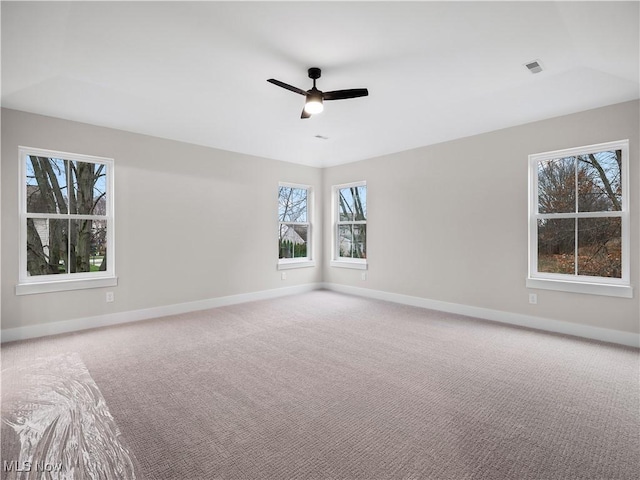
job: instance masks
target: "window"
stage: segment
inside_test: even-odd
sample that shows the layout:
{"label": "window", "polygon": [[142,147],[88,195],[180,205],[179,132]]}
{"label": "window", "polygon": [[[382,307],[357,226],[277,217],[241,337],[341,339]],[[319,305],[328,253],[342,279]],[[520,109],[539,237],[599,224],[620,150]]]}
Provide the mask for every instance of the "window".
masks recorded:
{"label": "window", "polygon": [[632,292],[630,284],[628,188],[628,140],[533,155],[529,156],[530,197],[529,234],[529,253],[530,259],[527,287],[606,295],[632,297]]}
{"label": "window", "polygon": [[367,220],[367,191],[366,182],[359,182],[350,184],[335,186],[333,194],[334,200],[335,237],[334,252],[332,266],[366,269],[367,265],[367,243],[366,238]]}
{"label": "window", "polygon": [[278,243],[279,255],[278,268],[281,269],[314,266],[316,264],[312,261],[310,239],[311,232],[310,215],[310,197],[311,191],[309,186],[280,183],[278,196],[279,202],[278,212],[279,220],[279,232]]}
{"label": "window", "polygon": [[113,160],[88,156],[21,147],[19,151],[21,177],[20,202],[20,270],[19,283],[16,288],[16,294],[38,293],[115,285],[113,231]]}

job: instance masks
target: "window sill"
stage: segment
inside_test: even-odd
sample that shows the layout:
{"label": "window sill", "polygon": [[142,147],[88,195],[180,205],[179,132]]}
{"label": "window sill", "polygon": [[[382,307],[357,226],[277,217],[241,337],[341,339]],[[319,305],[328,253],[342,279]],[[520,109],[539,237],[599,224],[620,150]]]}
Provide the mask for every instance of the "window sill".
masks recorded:
{"label": "window sill", "polygon": [[367,266],[368,266],[366,261],[358,261],[336,260],[332,260],[330,264],[332,266],[330,267],[347,268],[352,269],[367,270]]}
{"label": "window sill", "polygon": [[627,285],[605,284],[567,281],[563,280],[528,278],[526,282],[527,288],[531,288],[561,291],[575,293],[597,295],[609,296],[627,298],[633,298],[633,288]]}
{"label": "window sill", "polygon": [[66,291],[105,287],[116,286],[118,281],[117,277],[103,277],[97,278],[55,281],[42,282],[24,283],[16,285],[15,290],[16,295],[24,295],[46,293]]}
{"label": "window sill", "polygon": [[316,262],[312,260],[301,260],[297,261],[292,261],[278,262],[277,269],[279,270],[294,269],[299,268],[314,267],[316,266]]}

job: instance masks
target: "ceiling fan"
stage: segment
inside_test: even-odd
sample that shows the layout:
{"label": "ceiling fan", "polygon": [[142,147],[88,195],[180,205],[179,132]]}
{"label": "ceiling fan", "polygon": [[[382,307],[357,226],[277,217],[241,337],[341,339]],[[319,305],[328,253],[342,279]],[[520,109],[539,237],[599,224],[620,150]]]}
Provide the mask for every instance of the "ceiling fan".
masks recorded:
{"label": "ceiling fan", "polygon": [[323,101],[328,100],[337,100],[354,98],[368,96],[368,90],[365,88],[338,90],[326,92],[319,91],[316,87],[316,80],[321,77],[321,69],[316,67],[308,68],[308,75],[313,81],[313,86],[310,90],[306,91],[275,79],[267,79],[268,82],[304,96],[306,97],[305,105],[301,115],[302,119],[308,118],[315,114],[319,113],[323,111]]}

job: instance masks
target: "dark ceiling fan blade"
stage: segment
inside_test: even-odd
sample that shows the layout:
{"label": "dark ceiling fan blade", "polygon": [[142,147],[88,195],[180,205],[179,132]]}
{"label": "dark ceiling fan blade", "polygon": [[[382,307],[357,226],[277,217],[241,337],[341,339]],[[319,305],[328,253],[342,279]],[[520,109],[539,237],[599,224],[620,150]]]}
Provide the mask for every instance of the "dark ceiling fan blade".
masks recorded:
{"label": "dark ceiling fan blade", "polygon": [[365,88],[361,88],[359,89],[353,89],[339,90],[327,92],[323,92],[323,100],[335,100],[355,98],[359,97],[368,96],[368,90]]}
{"label": "dark ceiling fan blade", "polygon": [[268,79],[267,81],[275,85],[279,86],[295,93],[297,93],[306,96],[307,92],[299,88],[290,85],[275,79]]}
{"label": "dark ceiling fan blade", "polygon": [[311,113],[310,115],[303,107],[302,113],[300,118],[303,119],[309,118],[311,117]]}

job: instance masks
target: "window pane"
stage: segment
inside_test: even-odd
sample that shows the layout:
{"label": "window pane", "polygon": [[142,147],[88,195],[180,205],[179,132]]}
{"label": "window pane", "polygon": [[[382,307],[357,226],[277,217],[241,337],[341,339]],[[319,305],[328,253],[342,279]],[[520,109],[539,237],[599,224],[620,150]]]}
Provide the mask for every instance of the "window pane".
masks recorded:
{"label": "window pane", "polygon": [[622,251],[621,224],[621,218],[590,218],[588,219],[578,219],[578,275],[584,275],[617,278],[622,278],[622,266],[621,255]]}
{"label": "window pane", "polygon": [[307,258],[308,233],[308,226],[304,225],[287,225],[285,224],[280,226],[279,245],[279,258]]}
{"label": "window pane", "polygon": [[291,187],[281,186],[279,189],[279,220],[282,222],[307,222],[307,199],[308,193],[307,189],[295,188]]}
{"label": "window pane", "polygon": [[353,225],[353,258],[359,258],[366,259],[366,225],[361,224]]}
{"label": "window pane", "polygon": [[357,186],[359,187],[354,187],[339,189],[339,221],[362,221],[366,220],[366,186]]}
{"label": "window pane", "polygon": [[69,267],[70,273],[89,272],[106,270],[106,236],[107,228],[106,221],[102,220],[98,221],[86,220],[70,220],[70,233],[71,263]]}
{"label": "window pane", "polygon": [[366,225],[358,224],[353,225],[339,225],[338,228],[339,241],[338,245],[340,257],[349,258],[366,258]]}
{"label": "window pane", "polygon": [[67,213],[67,176],[66,171],[68,164],[65,160],[35,156],[28,156],[26,160],[26,194],[27,212],[36,213]]}
{"label": "window pane", "polygon": [[67,273],[68,220],[33,218],[27,219],[27,272],[29,276],[46,275]]}
{"label": "window pane", "polygon": [[71,181],[72,183],[71,196],[69,200],[70,213],[100,215],[106,215],[106,165],[102,164],[72,161],[68,163],[71,169]]}
{"label": "window pane", "polygon": [[542,161],[538,163],[538,213],[560,213],[575,212],[575,172],[576,164],[575,157],[569,157],[565,158],[557,159],[546,161]]}
{"label": "window pane", "polygon": [[338,225],[338,240],[339,256],[344,257],[351,258],[352,254],[352,225]]}
{"label": "window pane", "polygon": [[107,220],[93,220],[91,228],[91,258],[90,256],[91,271],[106,271],[107,267]]}
{"label": "window pane", "polygon": [[538,222],[538,272],[549,273],[575,274],[575,219],[540,219]]}
{"label": "window pane", "polygon": [[580,156],[578,164],[578,191],[579,211],[589,212],[600,211],[620,211],[622,207],[622,193],[621,170],[622,154],[621,150],[601,152]]}

